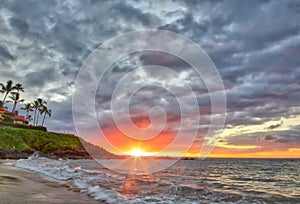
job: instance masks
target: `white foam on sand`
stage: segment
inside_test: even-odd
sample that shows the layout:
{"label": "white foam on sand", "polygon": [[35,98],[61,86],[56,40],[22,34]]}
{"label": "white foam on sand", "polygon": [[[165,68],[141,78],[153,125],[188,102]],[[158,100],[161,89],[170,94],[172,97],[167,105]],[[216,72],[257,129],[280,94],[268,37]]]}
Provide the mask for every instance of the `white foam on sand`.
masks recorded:
{"label": "white foam on sand", "polygon": [[81,192],[86,193],[87,193],[92,197],[97,200],[105,201],[109,203],[120,203],[125,201],[122,196],[115,192],[114,191],[103,188],[97,185],[98,186],[92,186],[87,183],[82,181],[82,180],[77,179],[74,181],[74,185],[81,189]]}
{"label": "white foam on sand", "polygon": [[[81,193],[86,193],[95,199],[103,201],[110,203],[144,203],[139,200],[128,200],[119,193],[115,191],[101,187],[98,185],[94,185],[87,182],[94,181],[93,176],[88,177],[87,172],[89,170],[81,170],[81,167],[78,166],[73,168],[67,165],[62,165],[62,160],[58,161],[59,160],[52,160],[45,158],[40,157],[40,158],[34,157],[36,158],[22,159],[16,161],[14,165],[17,167],[25,169],[42,174],[51,178],[61,181],[65,181],[70,180],[75,187],[79,188]],[[109,177],[109,173],[107,176]]]}
{"label": "white foam on sand", "polygon": [[[32,157],[28,159],[21,159],[15,162],[14,166],[18,167],[36,172],[60,181],[66,181],[75,188],[79,188],[81,193],[86,193],[95,199],[109,203],[148,203],[162,203],[166,204],[171,203],[200,203],[244,203],[248,201],[243,196],[235,194],[225,193],[215,191],[209,188],[205,188],[185,183],[183,176],[178,176],[170,180],[167,178],[175,177],[172,173],[162,173],[163,177],[157,179],[149,177],[141,177],[133,179],[124,175],[109,172],[103,167],[99,167],[95,161],[91,160],[56,160],[40,157]],[[129,186],[129,189],[126,189],[126,182]],[[252,198],[251,201],[255,202]],[[129,191],[123,191],[124,189]]]}

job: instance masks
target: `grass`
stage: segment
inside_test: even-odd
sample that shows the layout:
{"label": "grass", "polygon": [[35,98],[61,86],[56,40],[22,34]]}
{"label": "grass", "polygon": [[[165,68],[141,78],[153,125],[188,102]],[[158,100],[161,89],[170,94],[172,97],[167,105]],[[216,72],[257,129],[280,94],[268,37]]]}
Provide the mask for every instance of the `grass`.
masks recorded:
{"label": "grass", "polygon": [[79,138],[73,135],[67,134],[48,132],[38,130],[34,130],[15,128],[0,128],[0,148],[8,149],[15,147],[18,151],[27,150],[35,150],[43,152],[51,152],[57,150],[65,150],[81,148],[81,144]]}

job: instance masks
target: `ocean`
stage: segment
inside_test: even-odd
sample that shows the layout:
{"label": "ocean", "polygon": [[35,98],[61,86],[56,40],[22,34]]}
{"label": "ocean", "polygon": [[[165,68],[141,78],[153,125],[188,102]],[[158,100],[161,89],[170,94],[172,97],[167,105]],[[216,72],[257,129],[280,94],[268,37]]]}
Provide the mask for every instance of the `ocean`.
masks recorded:
{"label": "ocean", "polygon": [[87,193],[95,199],[109,203],[197,203],[300,203],[300,159],[217,159],[195,160],[180,160],[169,168],[153,174],[147,175],[128,175],[114,172],[102,166],[94,160],[53,160],[40,157],[35,158],[23,159],[12,162],[11,165],[37,172],[57,180],[66,182],[71,186],[83,192]]}

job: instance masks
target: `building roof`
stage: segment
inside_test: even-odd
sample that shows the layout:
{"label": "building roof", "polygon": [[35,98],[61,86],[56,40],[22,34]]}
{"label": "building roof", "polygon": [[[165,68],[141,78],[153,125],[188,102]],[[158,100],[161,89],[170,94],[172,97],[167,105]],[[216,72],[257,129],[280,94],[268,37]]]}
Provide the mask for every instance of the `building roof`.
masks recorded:
{"label": "building roof", "polygon": [[[29,121],[23,116],[18,115],[14,115],[13,117],[14,121],[21,121],[25,123],[29,123]],[[3,108],[0,108],[0,114],[3,114],[12,115],[12,112],[9,111]],[[0,120],[4,120],[4,118],[0,116]]]}
{"label": "building roof", "polygon": [[16,115],[13,117],[15,121],[19,121],[28,122],[28,121],[24,116],[20,116]]}
{"label": "building roof", "polygon": [[10,115],[13,114],[9,111],[3,108],[0,108],[0,113],[2,114],[6,114]]}

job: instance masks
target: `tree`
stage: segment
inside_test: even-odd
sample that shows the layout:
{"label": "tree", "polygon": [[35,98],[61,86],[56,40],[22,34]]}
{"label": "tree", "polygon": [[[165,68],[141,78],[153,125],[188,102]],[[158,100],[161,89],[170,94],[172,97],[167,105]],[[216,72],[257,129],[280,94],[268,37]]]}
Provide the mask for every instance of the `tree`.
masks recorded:
{"label": "tree", "polygon": [[32,106],[34,109],[34,114],[33,125],[37,124],[36,123],[36,113],[39,107],[39,104],[37,100],[33,102],[32,101]]}
{"label": "tree", "polygon": [[[12,80],[10,80],[5,83],[7,84],[1,83],[0,84],[0,93],[4,94],[3,100],[0,100],[0,108],[6,108],[5,105],[6,102],[12,102],[13,104],[11,112],[12,120],[15,114],[19,115],[18,114],[18,110],[16,110],[19,102],[20,103],[25,102],[23,101],[25,100],[20,97],[21,92],[25,92],[22,84],[18,82],[15,86]],[[42,123],[42,127],[43,126],[48,115],[50,118],[52,113],[51,110],[46,107],[47,102],[42,99],[43,98],[39,98],[31,103],[29,103],[25,104],[21,109],[26,111],[26,117],[29,121],[33,120],[33,125],[36,126],[39,124],[39,117],[43,117]],[[30,115],[30,114],[33,110],[34,112],[34,116]],[[9,100],[5,99],[9,98]]]}
{"label": "tree", "polygon": [[13,102],[14,104],[13,103],[12,114],[14,117],[15,113],[15,112],[17,104],[20,103],[24,102],[24,99],[20,99],[20,94],[18,92],[12,93],[11,96],[8,97],[13,101],[9,101],[9,102]]}
{"label": "tree", "polygon": [[26,112],[26,118],[28,118],[29,114],[29,112],[33,111],[32,104],[30,103],[28,103],[24,105],[25,106],[20,109],[27,111]]}
{"label": "tree", "polygon": [[49,110],[46,106],[42,106],[44,107],[41,109],[41,115],[44,114],[43,121],[42,122],[42,126],[44,126],[44,124],[46,116],[47,114],[50,118],[52,114],[52,112],[50,108]]}
{"label": "tree", "polygon": [[[35,109],[35,113],[36,115],[36,111],[43,108],[43,106],[47,104],[47,102],[40,98],[39,98],[34,102],[38,103],[34,105],[38,105],[34,107]],[[35,114],[35,126],[36,126],[38,125],[39,115],[38,113],[36,116]]]}
{"label": "tree", "polygon": [[6,85],[2,84],[4,83],[0,83],[0,93],[4,93],[4,97],[2,101],[2,106],[0,107],[3,107],[6,101],[6,99],[9,93],[10,93],[17,88],[14,85],[13,87],[13,82],[14,81],[11,80],[7,81]]}
{"label": "tree", "polygon": [[12,95],[8,97],[12,100],[11,101],[7,101],[7,102],[11,102],[15,103],[13,105],[12,111],[11,111],[13,116],[15,115],[16,107],[18,103],[20,103],[24,102],[24,99],[20,99],[20,94],[16,92],[15,92],[11,94]]}
{"label": "tree", "polygon": [[15,85],[15,89],[19,94],[21,90],[21,92],[24,92],[24,86],[23,88],[22,84],[18,83]]}

